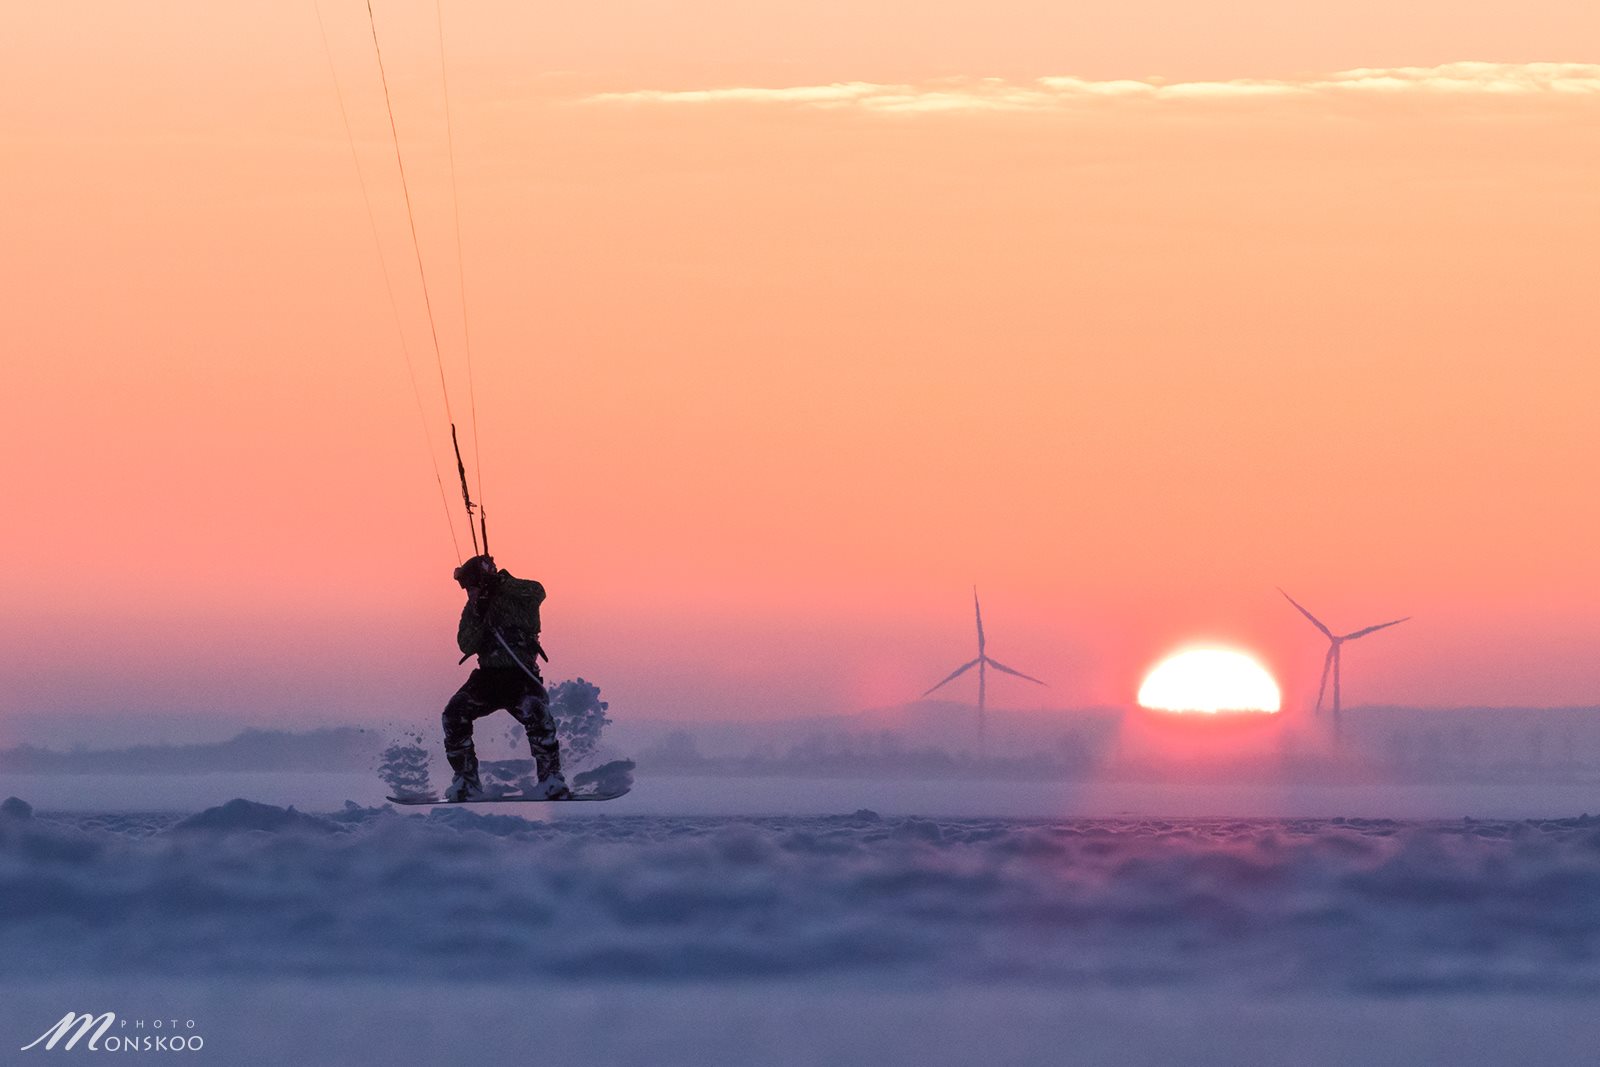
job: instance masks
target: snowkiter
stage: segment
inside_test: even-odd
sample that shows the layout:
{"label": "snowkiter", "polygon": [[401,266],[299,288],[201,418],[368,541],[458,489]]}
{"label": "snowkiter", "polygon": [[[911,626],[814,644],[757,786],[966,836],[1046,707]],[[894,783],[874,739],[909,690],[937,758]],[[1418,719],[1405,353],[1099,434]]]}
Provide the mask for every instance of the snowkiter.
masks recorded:
{"label": "snowkiter", "polygon": [[540,582],[517,578],[496,566],[491,556],[478,554],[458,567],[453,574],[468,596],[458,627],[458,645],[464,658],[476,655],[478,664],[465,683],[449,701],[442,716],[446,755],[455,774],[445,798],[455,802],[483,795],[473,740],[473,721],[495,711],[507,709],[525,728],[538,779],[533,795],[546,799],[570,795],[562,774],[556,728],[538,666],[540,621],[538,612],[546,594]]}

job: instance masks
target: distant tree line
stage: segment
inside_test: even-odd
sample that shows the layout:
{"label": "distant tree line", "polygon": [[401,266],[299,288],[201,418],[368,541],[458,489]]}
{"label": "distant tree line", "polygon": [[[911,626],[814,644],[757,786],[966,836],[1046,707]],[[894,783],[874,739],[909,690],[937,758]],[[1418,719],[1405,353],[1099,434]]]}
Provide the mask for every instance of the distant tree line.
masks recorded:
{"label": "distant tree line", "polygon": [[248,730],[229,740],[215,743],[176,745],[143,745],[120,749],[56,751],[29,745],[0,750],[0,773],[121,774],[275,771],[327,771],[361,769],[374,766],[382,742],[378,732],[355,727],[339,727],[300,732]]}

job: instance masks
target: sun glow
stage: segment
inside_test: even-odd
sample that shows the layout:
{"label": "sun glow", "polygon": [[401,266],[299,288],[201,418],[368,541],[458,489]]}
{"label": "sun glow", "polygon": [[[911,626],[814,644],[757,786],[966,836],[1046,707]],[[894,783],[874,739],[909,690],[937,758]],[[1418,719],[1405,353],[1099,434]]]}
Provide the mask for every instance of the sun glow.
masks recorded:
{"label": "sun glow", "polygon": [[1281,695],[1277,684],[1269,672],[1249,655],[1228,649],[1198,648],[1179,652],[1166,658],[1148,674],[1138,692],[1138,704],[1145,708],[1178,712],[1278,712],[1281,706]]}

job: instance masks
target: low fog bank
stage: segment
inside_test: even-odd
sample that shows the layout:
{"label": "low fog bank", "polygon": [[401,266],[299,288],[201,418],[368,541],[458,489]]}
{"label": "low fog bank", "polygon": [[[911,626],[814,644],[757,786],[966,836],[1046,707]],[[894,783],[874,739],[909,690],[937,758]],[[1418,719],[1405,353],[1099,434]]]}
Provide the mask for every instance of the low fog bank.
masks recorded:
{"label": "low fog bank", "polygon": [[811,818],[591,817],[537,821],[452,807],[420,815],[352,804],[324,816],[239,799],[195,815],[35,813],[20,799],[0,806],[1,973],[30,981],[73,974],[284,977],[486,975],[517,983],[859,980],[1023,985],[1402,995],[1535,992],[1589,996],[1600,990],[1600,818],[1407,824],[1390,820],[1070,819],[1028,820],[889,817],[871,810]]}
{"label": "low fog bank", "polygon": [[11,978],[1,1037],[20,1049],[71,1008],[135,1019],[194,1019],[207,1045],[198,1059],[245,1067],[298,1063],[450,1063],[468,1049],[481,1062],[542,1061],[671,1067],[713,1063],[830,1064],[1082,1063],[1264,1065],[1590,1063],[1600,1027],[1592,1007],[1600,982],[1600,819],[1403,824],[1391,820],[935,819],[874,813],[794,818],[556,818],[538,822],[456,808],[423,815],[352,805],[327,816],[236,800],[196,815],[32,812],[21,800],[0,804],[0,971]]}
{"label": "low fog bank", "polygon": [[[774,722],[677,723],[627,717],[606,721],[605,745],[593,747],[603,757],[632,756],[642,777],[941,780],[976,777],[1005,781],[1222,782],[1579,784],[1600,783],[1600,708],[1460,708],[1365,707],[1347,710],[1340,742],[1334,744],[1326,722],[1307,715],[1249,716],[1230,723],[1117,708],[990,712],[986,743],[978,747],[973,708],[947,702],[925,702],[879,711]],[[423,730],[345,726],[300,731],[249,729],[223,741],[97,749],[21,745],[0,751],[0,773],[121,775],[283,771],[377,772],[385,752],[400,740],[420,754],[437,749],[434,724]],[[496,716],[479,724],[480,749],[486,757],[512,757],[524,742],[508,716]]]}

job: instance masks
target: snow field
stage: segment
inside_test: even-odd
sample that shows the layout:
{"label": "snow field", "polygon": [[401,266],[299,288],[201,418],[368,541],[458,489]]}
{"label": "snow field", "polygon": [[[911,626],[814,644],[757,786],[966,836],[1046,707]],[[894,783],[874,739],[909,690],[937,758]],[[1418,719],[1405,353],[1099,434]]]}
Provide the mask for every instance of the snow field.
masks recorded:
{"label": "snow field", "polygon": [[1600,819],[1432,823],[1373,820],[1035,820],[884,818],[874,814],[753,819],[638,816],[528,819],[451,807],[420,815],[356,806],[325,816],[239,801],[193,815],[0,813],[0,973],[25,977],[144,975],[286,978],[462,975],[515,982],[752,982],[801,978],[921,984],[963,982],[1069,989],[1169,989],[1376,994],[1509,993],[1591,994],[1600,988]]}

